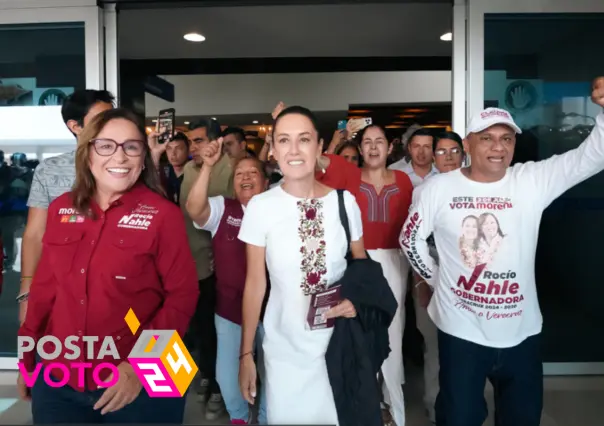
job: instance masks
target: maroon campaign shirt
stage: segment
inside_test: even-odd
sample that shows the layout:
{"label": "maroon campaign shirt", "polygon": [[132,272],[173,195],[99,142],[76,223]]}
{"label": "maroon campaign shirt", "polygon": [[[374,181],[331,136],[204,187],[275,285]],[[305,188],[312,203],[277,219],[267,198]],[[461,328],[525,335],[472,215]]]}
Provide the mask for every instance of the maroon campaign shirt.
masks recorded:
{"label": "maroon campaign shirt", "polygon": [[[94,345],[94,356],[98,355],[104,336],[113,336],[122,361],[108,357],[103,360],[88,360],[86,342],[79,341],[81,356],[76,360],[66,360],[62,353],[54,362],[66,364],[73,362],[90,362],[94,366],[106,361],[117,365],[125,361],[137,338],[144,329],[175,330],[183,337],[194,313],[199,293],[195,264],[187,242],[184,219],[179,207],[139,183],[103,212],[94,202],[92,207],[97,215],[96,221],[74,212],[70,192],[50,203],[41,259],[31,286],[26,319],[19,331],[19,336],[30,336],[37,340],[45,335],[55,336],[63,343],[67,336],[99,336],[99,342]],[[137,334],[133,335],[124,319],[131,307],[141,323]],[[35,365],[35,351],[25,354],[23,361],[27,370],[33,372]],[[92,377],[92,367],[86,370],[85,382],[88,390],[96,390]],[[77,387],[77,369],[71,369],[70,386],[80,391],[85,390]],[[52,369],[53,376],[59,381],[64,377],[59,369]],[[103,368],[100,378],[105,381],[110,371]],[[53,344],[46,344],[47,352],[53,352]]]}

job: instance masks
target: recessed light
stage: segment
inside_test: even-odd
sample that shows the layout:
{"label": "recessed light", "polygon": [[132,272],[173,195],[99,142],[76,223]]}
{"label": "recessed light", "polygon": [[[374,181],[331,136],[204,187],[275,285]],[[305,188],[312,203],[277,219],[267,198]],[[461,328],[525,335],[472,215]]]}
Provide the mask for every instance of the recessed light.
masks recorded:
{"label": "recessed light", "polygon": [[253,124],[258,124],[259,123],[256,119],[255,121],[254,119]]}
{"label": "recessed light", "polygon": [[191,42],[202,42],[206,40],[204,36],[198,33],[189,33],[184,35],[184,39]]}
{"label": "recessed light", "polygon": [[216,117],[212,117],[212,120],[216,121],[218,119]]}
{"label": "recessed light", "polygon": [[189,121],[185,121],[184,123],[185,125],[189,125],[191,123]]}
{"label": "recessed light", "polygon": [[449,32],[444,34],[439,38],[443,41],[452,41],[452,34],[453,33]]}

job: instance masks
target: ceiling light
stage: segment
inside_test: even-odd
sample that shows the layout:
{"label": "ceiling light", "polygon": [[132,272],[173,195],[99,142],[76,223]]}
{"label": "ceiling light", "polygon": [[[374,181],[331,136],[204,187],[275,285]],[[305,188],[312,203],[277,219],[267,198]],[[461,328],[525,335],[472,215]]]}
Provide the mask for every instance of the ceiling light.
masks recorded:
{"label": "ceiling light", "polygon": [[212,120],[216,121],[218,119],[216,117],[212,117]]}
{"label": "ceiling light", "polygon": [[443,41],[452,41],[452,34],[453,33],[449,32],[444,34],[439,38]]}
{"label": "ceiling light", "polygon": [[185,121],[184,124],[184,125],[188,125],[191,123],[189,121]]}
{"label": "ceiling light", "polygon": [[258,122],[259,121],[255,120],[254,119],[253,124],[258,124]]}
{"label": "ceiling light", "polygon": [[152,121],[153,123],[157,123],[157,119],[153,119]]}
{"label": "ceiling light", "polygon": [[201,42],[205,41],[205,37],[202,35],[198,33],[189,33],[184,35],[184,39],[191,42]]}

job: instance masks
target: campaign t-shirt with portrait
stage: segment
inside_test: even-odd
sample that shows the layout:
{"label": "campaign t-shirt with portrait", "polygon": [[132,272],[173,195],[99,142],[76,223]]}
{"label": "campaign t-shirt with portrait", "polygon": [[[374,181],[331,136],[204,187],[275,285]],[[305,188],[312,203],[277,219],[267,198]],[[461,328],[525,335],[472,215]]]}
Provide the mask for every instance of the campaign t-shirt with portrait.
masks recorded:
{"label": "campaign t-shirt with portrait", "polygon": [[[485,346],[502,348],[516,346],[528,337],[542,332],[542,317],[537,296],[534,271],[536,249],[542,212],[554,200],[568,189],[604,169],[604,114],[599,114],[592,134],[578,147],[562,155],[554,156],[544,161],[519,164],[509,168],[504,178],[494,183],[481,183],[468,179],[460,169],[433,177],[415,189],[411,211],[400,235],[400,243],[412,266],[436,290],[427,311],[439,329],[447,334]],[[439,265],[430,257],[426,240],[433,231],[440,260]]]}

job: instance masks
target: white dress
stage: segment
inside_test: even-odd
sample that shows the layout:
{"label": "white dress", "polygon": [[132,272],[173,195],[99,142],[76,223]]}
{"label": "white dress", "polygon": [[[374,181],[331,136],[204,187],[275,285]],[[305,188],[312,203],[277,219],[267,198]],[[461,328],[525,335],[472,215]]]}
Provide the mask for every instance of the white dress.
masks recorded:
{"label": "white dress", "polygon": [[[267,415],[269,424],[338,424],[336,409],[326,367],[325,354],[333,329],[311,331],[307,329],[306,320],[311,296],[304,295],[304,289],[314,284],[329,285],[340,279],[346,268],[345,255],[348,249],[344,230],[340,223],[337,192],[333,191],[319,199],[308,200],[296,198],[278,186],[254,197],[248,204],[239,235],[239,239],[249,244],[266,248],[266,260],[271,282],[271,291],[264,319],[265,336],[263,344],[266,371]],[[358,241],[362,236],[362,225],[360,211],[353,196],[345,191],[345,201],[352,241]]]}

